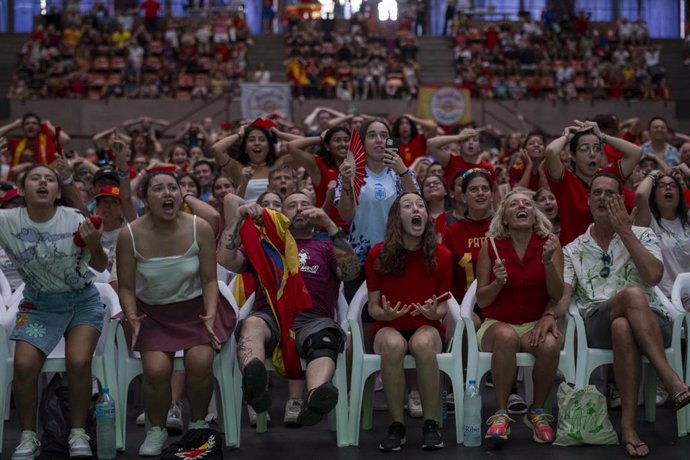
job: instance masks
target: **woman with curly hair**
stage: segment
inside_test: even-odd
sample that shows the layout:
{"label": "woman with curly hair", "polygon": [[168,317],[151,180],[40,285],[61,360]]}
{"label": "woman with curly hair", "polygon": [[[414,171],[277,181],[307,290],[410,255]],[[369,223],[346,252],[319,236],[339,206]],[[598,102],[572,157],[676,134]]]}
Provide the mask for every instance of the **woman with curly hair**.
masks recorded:
{"label": "woman with curly hair", "polygon": [[409,352],[416,359],[417,379],[424,415],[422,449],[436,449],[444,447],[436,419],[439,394],[439,371],[436,356],[442,349],[445,330],[441,322],[448,309],[446,302],[438,299],[450,290],[452,277],[451,256],[448,249],[436,243],[435,231],[425,200],[418,193],[408,192],[397,197],[390,209],[384,241],[373,247],[366,260],[366,273],[368,289],[368,312],[375,322],[371,330],[374,340],[374,352],[381,355],[381,370],[384,391],[392,421],[388,433],[378,446],[381,451],[398,451],[406,441],[403,409],[405,392],[405,379],[403,365],[404,356]]}
{"label": "woman with curly hair", "polygon": [[[346,232],[350,224],[341,218],[336,206],[333,206],[333,195],[339,171],[340,166],[347,156],[351,133],[348,129],[342,126],[337,126],[324,131],[321,136],[307,137],[301,137],[292,141],[288,145],[288,152],[295,161],[295,166],[302,166],[313,184],[316,200],[315,205],[323,208],[327,211],[328,215],[336,224],[340,228]],[[318,145],[315,155],[307,149]]]}
{"label": "woman with curly hair", "polygon": [[543,408],[557,371],[561,341],[554,324],[555,314],[546,310],[548,305],[557,303],[563,292],[563,254],[557,237],[551,233],[551,223],[536,207],[530,196],[520,191],[512,191],[506,195],[495,215],[489,228],[488,237],[480,252],[477,267],[477,302],[482,310],[483,323],[477,333],[480,351],[492,352],[492,372],[497,411],[487,422],[489,427],[484,438],[497,442],[506,441],[510,432],[507,406],[511,387],[516,375],[516,352],[532,353],[536,359],[533,372],[534,390],[533,404],[524,418],[525,424],[533,430],[533,439],[539,443],[551,443],[556,436],[550,424],[552,417]]}

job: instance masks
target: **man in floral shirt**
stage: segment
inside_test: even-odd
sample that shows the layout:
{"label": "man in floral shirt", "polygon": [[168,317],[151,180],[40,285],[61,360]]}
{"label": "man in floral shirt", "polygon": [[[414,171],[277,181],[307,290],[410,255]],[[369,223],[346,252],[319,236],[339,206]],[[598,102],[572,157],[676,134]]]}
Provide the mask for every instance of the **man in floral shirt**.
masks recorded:
{"label": "man in floral shirt", "polygon": [[673,398],[676,409],[681,408],[690,402],[690,390],[670,367],[663,348],[671,343],[671,320],[658,304],[652,289],[661,279],[664,271],[657,237],[651,229],[632,226],[632,217],[628,215],[622,199],[622,186],[617,178],[609,173],[599,173],[593,180],[588,201],[594,223],[580,236],[564,248],[564,296],[552,312],[553,320],[548,327],[555,327],[555,318],[565,314],[571,301],[577,306],[584,320],[589,348],[613,349],[614,371],[622,402],[621,431],[621,443],[631,457],[648,456],[649,448],[640,439],[635,428],[635,417],[641,370],[641,355],[646,356]]}

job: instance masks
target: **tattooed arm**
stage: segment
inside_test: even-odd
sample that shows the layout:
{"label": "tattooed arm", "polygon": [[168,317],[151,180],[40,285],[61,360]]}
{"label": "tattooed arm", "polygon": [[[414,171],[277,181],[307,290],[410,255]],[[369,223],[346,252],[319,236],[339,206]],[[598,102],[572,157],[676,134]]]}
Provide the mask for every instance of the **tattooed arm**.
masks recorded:
{"label": "tattooed arm", "polygon": [[239,233],[240,226],[247,215],[254,219],[261,218],[263,210],[259,205],[252,203],[240,206],[237,210],[237,214],[231,221],[224,231],[221,237],[217,253],[217,262],[225,268],[233,272],[238,273],[245,271],[247,261],[243,253],[237,249],[241,244]]}

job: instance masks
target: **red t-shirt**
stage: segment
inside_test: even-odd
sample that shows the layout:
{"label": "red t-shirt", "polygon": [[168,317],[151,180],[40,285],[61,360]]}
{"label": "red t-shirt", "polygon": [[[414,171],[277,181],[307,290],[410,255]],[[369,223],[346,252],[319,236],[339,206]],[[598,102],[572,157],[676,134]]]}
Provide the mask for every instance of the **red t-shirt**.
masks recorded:
{"label": "red t-shirt", "polygon": [[446,222],[447,216],[446,211],[436,217],[431,217],[434,224],[437,235],[441,235],[442,240],[444,236],[446,231],[447,226]]}
{"label": "red t-shirt", "polygon": [[401,142],[399,153],[405,165],[410,166],[416,158],[426,155],[426,139],[423,133],[419,133],[407,143],[403,145]]}
{"label": "red t-shirt", "polygon": [[[317,156],[315,159],[316,163],[321,175],[321,180],[318,186],[314,183],[314,189],[316,197],[316,207],[322,207],[326,198],[328,188],[328,184],[331,180],[336,181],[339,174],[339,170],[337,167],[329,168],[321,158]],[[348,221],[343,220],[339,213],[337,208],[333,203],[331,198],[331,204],[327,213],[328,215],[339,228],[346,232],[348,231],[349,225]]]}
{"label": "red t-shirt", "polygon": [[[374,268],[384,243],[378,243],[372,248],[367,257],[365,267],[368,291],[379,291],[394,307],[400,300],[401,304],[423,303],[435,294],[439,296],[449,291],[451,287],[452,272],[450,251],[442,245],[436,245],[437,267],[430,272],[426,270],[425,257],[423,251],[405,251],[406,263],[404,272],[400,275],[383,275]],[[439,331],[441,338],[445,338],[445,329],[441,321],[433,321],[420,314],[412,317],[411,312],[392,321],[376,321],[371,329],[372,336],[380,329],[384,327],[391,327],[399,331],[414,330],[425,325],[431,325]]]}
{"label": "red t-shirt", "polygon": [[[525,168],[525,164],[521,162],[515,162],[509,170],[509,182],[511,187],[520,181],[524,174]],[[540,187],[540,178],[539,174],[530,173],[530,177],[528,187],[530,190],[537,191]]]}
{"label": "red t-shirt", "polygon": [[492,218],[490,217],[482,220],[475,221],[467,219],[463,219],[447,227],[443,243],[450,251],[452,255],[453,269],[453,286],[452,291],[455,298],[459,301],[463,298],[468,287],[473,282],[475,278],[477,262],[480,250],[486,239],[486,234],[489,228]]}
{"label": "red t-shirt", "polygon": [[[482,316],[511,324],[521,324],[538,320],[542,315],[549,300],[548,292],[546,286],[546,277],[544,265],[542,261],[543,246],[547,242],[547,238],[540,238],[534,233],[529,242],[522,260],[518,257],[510,238],[495,241],[500,258],[505,261],[505,265],[507,272],[507,281],[493,302],[488,306],[482,309]],[[487,245],[492,268],[496,257],[491,245]],[[490,281],[494,281],[495,277],[492,270]]]}
{"label": "red t-shirt", "polygon": [[157,18],[157,12],[160,7],[159,1],[151,0],[145,0],[140,6],[141,9],[144,9],[144,17],[147,19],[153,19]]}
{"label": "red t-shirt", "polygon": [[[585,232],[589,225],[593,221],[588,203],[589,193],[589,186],[568,169],[564,169],[564,176],[556,181],[547,173],[547,179],[550,188],[558,203],[561,224],[560,241],[563,247]],[[612,173],[623,183],[625,179],[620,169],[620,160],[603,168],[602,172]]]}
{"label": "red t-shirt", "polygon": [[478,163],[470,163],[466,161],[460,156],[451,155],[447,164],[444,168],[444,175],[446,182],[450,185],[454,177],[458,171],[466,171],[475,168],[482,168],[490,172],[493,178],[494,169],[492,165],[485,161],[481,161]]}

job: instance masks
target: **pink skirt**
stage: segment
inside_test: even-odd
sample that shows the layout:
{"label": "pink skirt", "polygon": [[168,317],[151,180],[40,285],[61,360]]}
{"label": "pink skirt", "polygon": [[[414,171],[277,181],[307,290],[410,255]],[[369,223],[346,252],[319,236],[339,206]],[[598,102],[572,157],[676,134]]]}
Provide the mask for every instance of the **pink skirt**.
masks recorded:
{"label": "pink skirt", "polygon": [[[163,305],[149,305],[137,298],[137,315],[147,315],[142,321],[138,339],[134,350],[139,352],[148,351],[159,351],[171,353],[201,345],[212,344],[204,323],[199,316],[204,314],[203,296],[186,301]],[[236,314],[224,297],[220,296],[214,326],[214,331],[221,343],[225,343],[234,331],[236,320]],[[123,326],[127,342],[131,345],[131,329],[125,320]]]}

